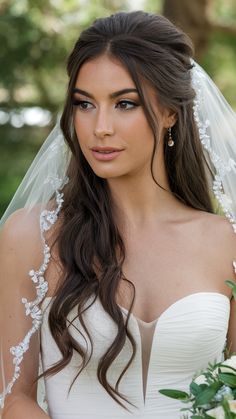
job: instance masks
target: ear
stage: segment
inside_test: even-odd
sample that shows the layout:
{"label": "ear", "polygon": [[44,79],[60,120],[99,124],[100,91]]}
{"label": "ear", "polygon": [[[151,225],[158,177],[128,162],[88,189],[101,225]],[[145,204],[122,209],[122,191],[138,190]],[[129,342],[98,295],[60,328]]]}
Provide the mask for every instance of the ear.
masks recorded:
{"label": "ear", "polygon": [[163,127],[166,128],[173,127],[177,120],[177,114],[173,110],[165,108],[163,112]]}

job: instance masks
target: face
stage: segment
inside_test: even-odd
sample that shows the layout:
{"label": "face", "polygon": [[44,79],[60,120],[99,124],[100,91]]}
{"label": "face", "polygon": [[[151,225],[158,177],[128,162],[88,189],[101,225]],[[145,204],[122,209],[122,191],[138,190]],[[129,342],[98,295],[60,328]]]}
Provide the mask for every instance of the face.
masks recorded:
{"label": "face", "polygon": [[[150,165],[154,144],[153,134],[144,114],[135,85],[127,70],[120,62],[103,55],[84,64],[79,71],[73,95],[75,129],[81,150],[90,166],[97,176],[108,179],[147,173],[150,175]],[[157,105],[153,104],[158,117],[159,131],[164,132],[164,118],[159,115]]]}

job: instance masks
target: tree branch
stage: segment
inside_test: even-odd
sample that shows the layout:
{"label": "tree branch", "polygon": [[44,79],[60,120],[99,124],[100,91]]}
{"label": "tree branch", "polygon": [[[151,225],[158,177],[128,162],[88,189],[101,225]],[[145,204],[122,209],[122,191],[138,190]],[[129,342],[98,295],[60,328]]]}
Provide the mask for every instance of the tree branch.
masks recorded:
{"label": "tree branch", "polygon": [[211,30],[212,32],[216,32],[236,37],[236,25],[232,24],[226,24],[220,21],[217,21],[215,20],[210,22]]}

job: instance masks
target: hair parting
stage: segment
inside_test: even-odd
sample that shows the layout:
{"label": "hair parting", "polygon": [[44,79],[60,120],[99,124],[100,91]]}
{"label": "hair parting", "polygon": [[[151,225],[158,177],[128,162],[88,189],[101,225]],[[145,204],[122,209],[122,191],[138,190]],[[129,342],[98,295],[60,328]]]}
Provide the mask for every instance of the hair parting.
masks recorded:
{"label": "hair parting", "polygon": [[[128,71],[136,86],[145,115],[153,133],[153,152],[150,170],[154,181],[160,187],[153,174],[154,155],[158,150],[158,122],[144,86],[149,85],[153,88],[160,106],[171,110],[177,114],[177,120],[172,130],[175,141],[174,153],[164,142],[164,159],[171,193],[188,206],[204,211],[213,212],[212,204],[207,187],[203,153],[193,115],[193,102],[195,94],[191,84],[191,58],[194,53],[190,39],[163,16],[138,11],[127,13],[120,12],[109,17],[98,19],[87,29],[81,33],[68,60],[67,70],[69,77],[68,92],[61,120],[61,127],[65,138],[72,152],[72,156],[68,171],[69,182],[64,188],[64,204],[61,220],[61,226],[57,239],[59,257],[63,267],[63,276],[50,309],[49,322],[51,333],[56,342],[61,353],[61,360],[46,371],[44,375],[55,374],[63,369],[71,360],[74,352],[78,353],[82,360],[72,384],[90,361],[93,353],[93,344],[91,335],[85,320],[87,310],[98,300],[117,327],[117,334],[109,347],[98,361],[97,378],[109,395],[119,404],[128,410],[122,400],[134,406],[119,390],[119,384],[136,355],[136,343],[128,327],[128,323],[135,299],[135,288],[133,283],[124,276],[122,269],[126,254],[124,241],[116,223],[114,203],[106,180],[95,175],[82,153],[73,127],[73,117],[72,96],[79,70],[84,63],[97,57],[106,54],[121,62]],[[107,379],[109,368],[122,350],[127,339],[131,345],[130,357],[113,387]],[[125,321],[122,312],[116,301],[118,287],[121,281],[125,281],[132,290],[132,297],[127,318]],[[83,331],[79,330],[86,343],[86,349],[74,339],[71,331],[75,326],[76,318],[81,324]],[[73,310],[75,314],[69,322],[68,315]]]}

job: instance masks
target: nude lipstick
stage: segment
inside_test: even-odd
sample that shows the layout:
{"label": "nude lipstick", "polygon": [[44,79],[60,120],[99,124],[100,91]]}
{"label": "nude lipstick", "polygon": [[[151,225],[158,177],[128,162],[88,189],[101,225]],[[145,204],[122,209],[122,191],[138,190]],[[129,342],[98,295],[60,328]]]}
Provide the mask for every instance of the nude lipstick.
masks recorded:
{"label": "nude lipstick", "polygon": [[120,155],[123,150],[121,149],[116,148],[112,147],[93,147],[91,150],[93,155],[97,160],[102,161],[109,161],[114,159]]}

